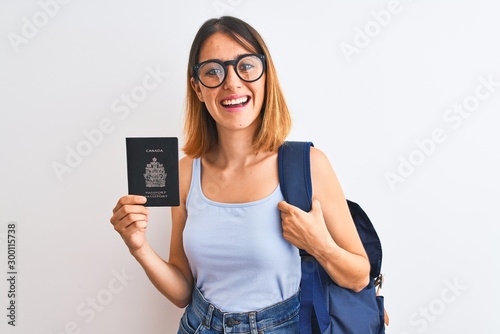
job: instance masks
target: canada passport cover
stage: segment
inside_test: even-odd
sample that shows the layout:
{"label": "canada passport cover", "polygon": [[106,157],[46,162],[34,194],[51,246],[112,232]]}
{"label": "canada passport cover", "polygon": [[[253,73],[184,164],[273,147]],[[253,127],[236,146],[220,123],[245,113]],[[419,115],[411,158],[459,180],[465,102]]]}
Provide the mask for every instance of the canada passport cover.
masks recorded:
{"label": "canada passport cover", "polygon": [[179,206],[178,138],[174,137],[147,137],[145,138],[126,138],[127,166],[128,186],[129,194],[140,195],[147,197],[146,206]]}

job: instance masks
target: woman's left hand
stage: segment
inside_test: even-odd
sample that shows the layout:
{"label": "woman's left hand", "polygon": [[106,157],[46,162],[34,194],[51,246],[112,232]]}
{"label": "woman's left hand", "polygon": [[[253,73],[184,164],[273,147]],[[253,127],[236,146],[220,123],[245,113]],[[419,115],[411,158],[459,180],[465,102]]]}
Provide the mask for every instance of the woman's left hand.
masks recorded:
{"label": "woman's left hand", "polygon": [[333,241],[326,225],[320,203],[317,199],[312,202],[312,208],[310,212],[306,212],[297,207],[290,204],[285,201],[278,202],[278,208],[281,212],[283,235],[286,240],[300,249],[307,251],[310,255],[314,255],[314,250],[319,248]]}

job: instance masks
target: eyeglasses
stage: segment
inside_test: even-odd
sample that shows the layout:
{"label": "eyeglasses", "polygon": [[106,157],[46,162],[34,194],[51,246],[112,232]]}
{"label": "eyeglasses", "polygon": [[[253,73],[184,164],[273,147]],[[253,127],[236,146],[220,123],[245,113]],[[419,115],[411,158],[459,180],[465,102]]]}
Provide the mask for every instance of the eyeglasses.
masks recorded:
{"label": "eyeglasses", "polygon": [[220,60],[208,60],[198,64],[193,67],[193,72],[196,78],[207,88],[215,88],[220,86],[226,79],[228,70],[227,65],[233,65],[235,72],[240,79],[246,82],[255,82],[261,78],[266,68],[265,56],[260,54],[246,54],[240,56],[234,60],[226,61],[224,62]]}

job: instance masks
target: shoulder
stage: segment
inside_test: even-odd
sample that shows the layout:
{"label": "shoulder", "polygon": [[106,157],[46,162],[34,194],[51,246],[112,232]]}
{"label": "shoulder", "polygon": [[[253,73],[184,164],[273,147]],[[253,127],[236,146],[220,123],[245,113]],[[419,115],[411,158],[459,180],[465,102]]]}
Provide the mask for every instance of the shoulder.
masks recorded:
{"label": "shoulder", "polygon": [[186,168],[187,169],[190,171],[191,171],[193,162],[194,159],[188,156],[184,156],[179,160],[179,164],[181,172],[185,172]]}
{"label": "shoulder", "polygon": [[188,194],[191,182],[192,172],[193,158],[186,156],[181,158],[179,162],[179,184],[181,201],[184,205],[186,203],[187,195]]}
{"label": "shoulder", "polygon": [[318,148],[313,146],[312,146],[310,150],[311,160],[312,162],[314,159],[314,162],[323,163],[328,162],[328,159],[325,153]]}
{"label": "shoulder", "polygon": [[342,201],[344,197],[342,189],[336,174],[326,154],[318,148],[311,147],[310,155],[311,165],[311,177],[313,185],[313,197],[320,199],[330,199],[334,198],[337,200]]}
{"label": "shoulder", "polygon": [[311,147],[310,153],[311,171],[314,174],[333,173],[333,169],[329,160],[327,156],[324,152],[319,149],[315,147]]}

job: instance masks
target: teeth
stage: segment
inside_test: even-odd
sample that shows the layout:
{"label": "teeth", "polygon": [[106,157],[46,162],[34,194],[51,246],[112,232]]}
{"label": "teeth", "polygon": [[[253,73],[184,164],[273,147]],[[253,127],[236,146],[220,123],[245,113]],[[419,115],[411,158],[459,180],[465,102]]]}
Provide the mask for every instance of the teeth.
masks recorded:
{"label": "teeth", "polygon": [[222,104],[225,106],[236,105],[246,103],[248,101],[248,97],[241,97],[241,98],[229,100],[226,100],[222,101]]}

